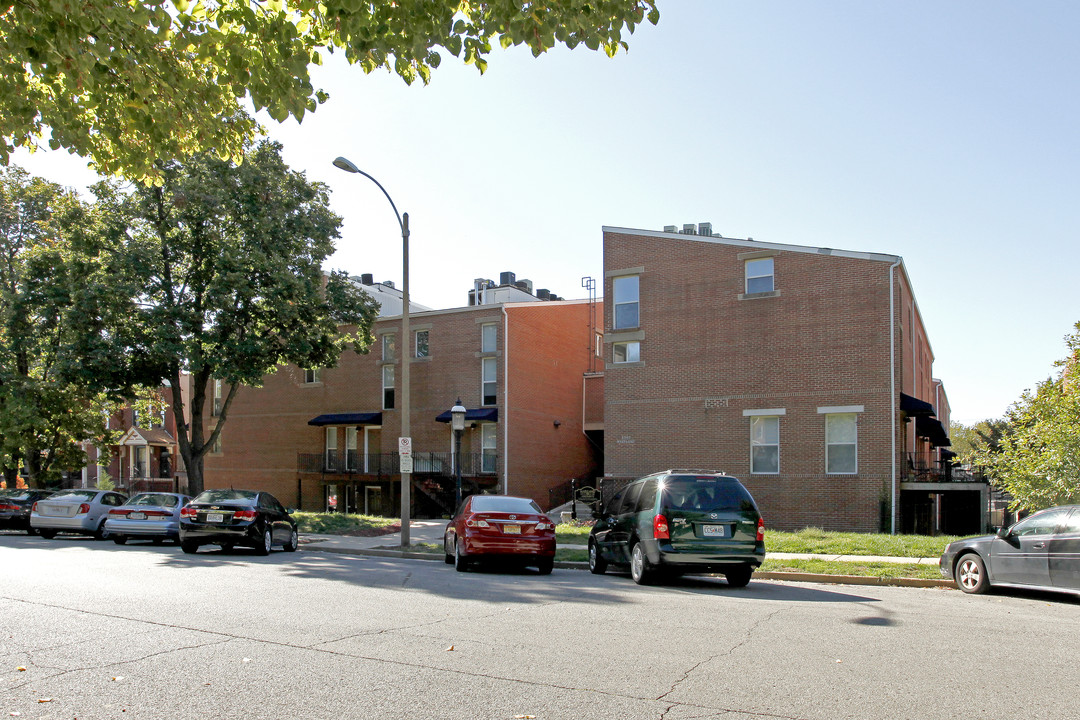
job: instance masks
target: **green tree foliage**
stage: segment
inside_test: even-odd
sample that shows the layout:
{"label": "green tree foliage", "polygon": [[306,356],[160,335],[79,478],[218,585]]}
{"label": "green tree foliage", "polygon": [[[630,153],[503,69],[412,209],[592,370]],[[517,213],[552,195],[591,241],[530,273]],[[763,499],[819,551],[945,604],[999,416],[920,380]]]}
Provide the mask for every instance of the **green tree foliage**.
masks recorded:
{"label": "green tree foliage", "polygon": [[1036,510],[1055,505],[1080,502],[1080,323],[1076,323],[1074,332],[1065,338],[1068,356],[1055,364],[1062,370],[1056,375],[1039,384],[1035,392],[1026,391],[1007,413],[1009,431],[1002,435],[999,449],[987,448],[978,454],[980,464],[987,468],[993,481],[1014,496],[1016,509]]}
{"label": "green tree foliage", "polygon": [[86,313],[97,314],[89,277],[95,272],[79,258],[77,248],[96,227],[91,211],[73,194],[14,167],[0,170],[0,466],[9,484],[24,466],[31,486],[38,487],[58,481],[62,470],[81,468],[86,459],[80,442],[103,437],[107,397],[88,381],[75,347],[86,344],[82,336],[87,332]]}
{"label": "green tree foliage", "polygon": [[1003,419],[988,419],[969,425],[957,422],[950,422],[949,436],[952,443],[951,448],[958,456],[960,464],[977,464],[978,454],[984,450],[997,451],[1001,449],[1001,439],[1008,431],[1009,426],[1007,421]]}
{"label": "green tree foliage", "polygon": [[[185,163],[163,164],[160,185],[123,188],[115,181],[95,186],[103,216],[111,218],[110,243],[102,248],[119,295],[130,300],[129,312],[107,337],[127,363],[119,369],[102,368],[95,374],[116,386],[159,387],[165,379],[171,388],[171,405],[176,418],[190,418],[190,426],[178,423],[178,443],[188,474],[190,493],[203,490],[203,459],[220,435],[240,385],[257,386],[282,364],[291,363],[304,367],[331,367],[347,346],[366,352],[378,308],[375,302],[340,272],[324,276],[321,267],[339,233],[340,219],[329,210],[327,189],[285,166],[279,144],[266,142],[250,149],[241,166],[204,153]],[[221,407],[213,408],[214,380],[222,381]],[[191,374],[191,398],[183,397],[181,374]]]}
{"label": "green tree foliage", "polygon": [[343,51],[346,58],[368,73],[383,67],[410,83],[419,78],[426,84],[445,53],[456,56],[484,71],[493,41],[504,47],[525,44],[536,56],[560,43],[572,49],[580,44],[614,55],[640,22],[659,22],[654,0],[572,0],[473,2],[466,0],[433,0],[397,2],[359,2],[355,0],[134,0],[122,3],[103,0],[0,0],[0,164],[15,146],[34,146],[48,130],[50,148],[65,148],[93,160],[99,172],[160,180],[159,160],[167,161],[210,150],[238,162],[258,127],[242,106],[244,98],[279,122],[290,116],[300,120],[328,97],[310,84],[309,66],[320,63],[324,52]]}

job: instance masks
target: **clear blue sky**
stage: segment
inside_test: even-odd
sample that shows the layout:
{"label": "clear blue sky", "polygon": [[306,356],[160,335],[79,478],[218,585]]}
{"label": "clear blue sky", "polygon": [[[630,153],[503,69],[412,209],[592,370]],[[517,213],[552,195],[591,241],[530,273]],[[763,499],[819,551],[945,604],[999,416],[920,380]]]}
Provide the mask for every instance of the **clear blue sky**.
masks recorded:
{"label": "clear blue sky", "polygon": [[[342,154],[379,179],[411,222],[411,285],[415,301],[439,308],[463,305],[472,280],[510,270],[566,298],[584,297],[581,277],[602,278],[602,225],[661,230],[664,225],[708,221],[724,236],[902,255],[909,271],[935,356],[934,375],[944,381],[956,420],[968,422],[1001,415],[1023,390],[1048,377],[1065,351],[1062,339],[1080,319],[1080,182],[1080,6],[1070,2],[813,2],[662,0],[660,26],[642,26],[630,39],[631,51],[610,59],[598,52],[556,50],[536,60],[521,50],[493,51],[486,75],[450,59],[434,72],[431,85],[410,87],[384,71],[369,76],[332,58],[314,78],[332,99],[300,124],[265,121],[293,167],[332,187],[334,209],[344,217],[343,237],[329,266],[401,283],[400,233],[389,206],[373,183],[330,166]],[[47,178],[80,188],[92,179],[67,155],[41,152],[15,161]]]}

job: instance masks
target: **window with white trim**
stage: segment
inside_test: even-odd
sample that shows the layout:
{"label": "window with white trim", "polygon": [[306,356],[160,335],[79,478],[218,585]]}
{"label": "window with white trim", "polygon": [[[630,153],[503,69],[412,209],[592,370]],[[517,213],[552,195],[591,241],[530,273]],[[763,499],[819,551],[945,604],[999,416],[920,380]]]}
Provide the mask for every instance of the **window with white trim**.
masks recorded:
{"label": "window with white trim", "polygon": [[393,362],[396,358],[396,334],[387,333],[387,334],[382,335],[382,362]]}
{"label": "window with white trim", "polygon": [[429,330],[422,330],[415,333],[415,357],[420,358],[424,358],[429,357]]}
{"label": "window with white trim", "polygon": [[745,261],[745,272],[746,294],[770,292],[775,290],[774,275],[774,261],[772,257],[749,260]]}
{"label": "window with white trim", "polygon": [[484,473],[495,473],[497,468],[497,457],[496,453],[497,445],[497,424],[493,423],[481,423],[482,466],[480,470]]}
{"label": "window with white trim", "polygon": [[482,358],[482,405],[493,405],[497,404],[497,366],[496,357]]}
{"label": "window with white trim", "polygon": [[637,340],[630,342],[616,342],[612,344],[613,354],[613,363],[616,364],[640,362],[640,344]]}
{"label": "window with white trim", "polygon": [[359,470],[357,450],[358,428],[355,426],[348,426],[346,429],[346,470]]}
{"label": "window with white trim", "polygon": [[857,413],[834,413],[825,415],[825,424],[826,444],[825,448],[826,460],[826,473],[831,474],[857,474]]}
{"label": "window with white trim", "polygon": [[394,390],[395,374],[393,365],[384,365],[382,368],[382,395],[383,399],[382,406],[383,409],[394,409],[395,405],[395,395]]}
{"label": "window with white trim", "polygon": [[779,474],[779,416],[751,416],[751,474]]}
{"label": "window with white trim", "polygon": [[481,325],[482,335],[482,341],[481,352],[495,352],[497,348],[497,323],[486,323]]}
{"label": "window with white trim", "polygon": [[325,429],[325,435],[326,439],[325,444],[326,468],[337,468],[338,434],[337,427],[328,425]]}
{"label": "window with white trim", "polygon": [[304,384],[315,384],[321,382],[321,368],[308,368],[304,370],[305,375],[304,380]]}
{"label": "window with white trim", "polygon": [[223,402],[223,381],[220,379],[214,379],[212,389],[212,416],[216,417],[221,414]]}
{"label": "window with white trim", "polygon": [[637,328],[640,322],[639,313],[639,275],[616,277],[612,280],[613,287],[614,304],[613,317],[613,329]]}

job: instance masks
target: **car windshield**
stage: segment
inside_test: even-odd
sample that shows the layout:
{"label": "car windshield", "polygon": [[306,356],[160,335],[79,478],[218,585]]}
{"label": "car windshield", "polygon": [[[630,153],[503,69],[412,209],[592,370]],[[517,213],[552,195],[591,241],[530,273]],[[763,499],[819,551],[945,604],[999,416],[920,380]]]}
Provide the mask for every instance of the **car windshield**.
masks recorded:
{"label": "car windshield", "polygon": [[163,493],[145,493],[134,496],[126,505],[133,506],[151,506],[173,508],[179,504],[179,498],[174,495]]}
{"label": "car windshield", "polygon": [[255,500],[257,493],[253,491],[226,489],[206,490],[198,496],[193,502],[198,503],[212,503],[235,502],[250,503]]}
{"label": "car windshield", "polygon": [[479,512],[535,513],[542,514],[540,507],[530,499],[501,496],[474,496],[472,500],[472,512]]}
{"label": "car windshield", "polygon": [[664,484],[663,505],[674,510],[709,512],[747,510],[753,510],[755,505],[751,495],[738,481],[732,478],[725,479],[707,476],[674,476],[667,479]]}
{"label": "car windshield", "polygon": [[48,500],[68,500],[91,501],[99,494],[98,491],[90,490],[69,490],[59,492],[51,496]]}

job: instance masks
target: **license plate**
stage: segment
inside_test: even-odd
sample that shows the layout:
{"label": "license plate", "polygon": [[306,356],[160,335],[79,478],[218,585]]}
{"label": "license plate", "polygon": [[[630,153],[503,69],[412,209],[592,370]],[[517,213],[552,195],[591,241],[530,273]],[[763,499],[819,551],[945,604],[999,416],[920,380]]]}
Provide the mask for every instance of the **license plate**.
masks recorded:
{"label": "license plate", "polygon": [[206,522],[211,523],[220,523],[224,522],[224,517],[223,513],[207,513],[206,518]]}
{"label": "license plate", "polygon": [[704,537],[726,537],[726,526],[722,525],[704,525],[702,528],[702,533]]}
{"label": "license plate", "polygon": [[134,520],[142,520],[146,517],[144,513],[140,512],[131,512],[128,514],[128,518]]}
{"label": "license plate", "polygon": [[521,525],[503,525],[503,530],[504,534],[521,534]]}

